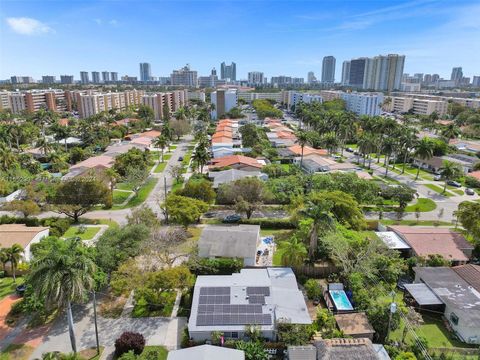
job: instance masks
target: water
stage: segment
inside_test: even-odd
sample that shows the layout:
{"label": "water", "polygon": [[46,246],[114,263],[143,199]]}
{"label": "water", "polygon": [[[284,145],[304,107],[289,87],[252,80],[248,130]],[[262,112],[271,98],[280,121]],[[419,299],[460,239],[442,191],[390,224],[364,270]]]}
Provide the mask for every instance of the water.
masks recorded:
{"label": "water", "polygon": [[353,310],[353,307],[348,299],[345,292],[342,290],[330,290],[329,292],[335,304],[337,310]]}

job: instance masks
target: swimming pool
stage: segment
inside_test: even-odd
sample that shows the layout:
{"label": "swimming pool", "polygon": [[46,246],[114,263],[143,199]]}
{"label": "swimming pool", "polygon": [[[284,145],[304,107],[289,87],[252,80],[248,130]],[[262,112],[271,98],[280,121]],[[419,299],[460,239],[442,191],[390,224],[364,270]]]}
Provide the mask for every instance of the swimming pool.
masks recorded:
{"label": "swimming pool", "polygon": [[344,290],[330,290],[329,293],[334,303],[336,310],[341,311],[346,311],[353,310],[353,307],[348,298]]}

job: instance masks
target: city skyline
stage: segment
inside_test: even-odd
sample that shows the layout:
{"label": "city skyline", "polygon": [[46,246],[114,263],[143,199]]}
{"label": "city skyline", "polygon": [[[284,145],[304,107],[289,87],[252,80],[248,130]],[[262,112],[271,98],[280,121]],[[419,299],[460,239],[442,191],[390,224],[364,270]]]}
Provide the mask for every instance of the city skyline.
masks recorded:
{"label": "city skyline", "polygon": [[[176,16],[176,3],[164,2],[160,5],[144,2],[88,2],[63,4],[59,2],[38,3],[26,1],[3,3],[1,13],[2,55],[0,74],[2,79],[12,75],[31,76],[38,80],[45,75],[73,74],[77,81],[80,71],[115,71],[121,75],[138,76],[138,64],[145,61],[151,64],[153,76],[168,76],[172,71],[187,63],[202,76],[209,74],[212,67],[218,68],[221,61],[230,60],[237,64],[237,79],[246,79],[249,71],[261,71],[268,77],[283,75],[305,78],[309,70],[321,75],[323,56],[334,55],[337,61],[335,80],[341,79],[341,65],[344,60],[381,54],[397,53],[406,55],[405,73],[436,73],[448,80],[453,67],[461,66],[465,75],[470,77],[479,72],[475,65],[480,49],[479,43],[480,27],[477,20],[480,15],[480,5],[470,1],[452,3],[445,1],[425,0],[400,2],[392,6],[375,3],[360,4],[356,3],[341,4],[302,2],[300,7],[285,2],[275,4],[269,1],[257,2],[182,2],[182,7],[189,6],[192,11]],[[151,41],[161,33],[150,17],[162,15],[162,31],[172,40],[159,44]],[[235,20],[255,24],[255,28],[230,26]],[[206,35],[218,28],[218,41],[213,44]],[[141,23],[134,19],[136,14],[141,12],[144,18]],[[268,13],[271,17],[268,21],[257,22]],[[435,18],[436,22],[424,20],[425,14]],[[205,19],[197,24],[191,21],[193,17]],[[36,63],[31,63],[31,52],[36,54]],[[145,41],[132,41],[141,34]],[[109,37],[109,43],[94,40]],[[96,17],[101,13],[108,13],[108,18]],[[237,38],[245,41],[236,41],[233,48],[231,40]],[[88,49],[84,55],[80,52],[83,46]],[[322,45],[313,47],[314,42]]]}

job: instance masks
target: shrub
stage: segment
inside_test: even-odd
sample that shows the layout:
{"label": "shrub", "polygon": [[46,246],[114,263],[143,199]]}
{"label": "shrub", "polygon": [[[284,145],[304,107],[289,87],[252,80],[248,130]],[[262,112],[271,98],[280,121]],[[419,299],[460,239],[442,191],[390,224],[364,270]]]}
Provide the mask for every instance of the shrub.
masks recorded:
{"label": "shrub", "polygon": [[43,225],[46,226],[50,227],[50,235],[52,236],[59,237],[63,236],[68,229],[71,225],[72,221],[70,219],[66,218],[48,218],[43,220]]}
{"label": "shrub", "polygon": [[196,275],[228,275],[239,271],[243,266],[243,261],[239,259],[224,258],[212,259],[198,258],[200,259],[192,259],[188,261],[187,265],[192,273]]}
{"label": "shrub", "polygon": [[131,332],[126,332],[122,333],[122,334],[115,342],[115,355],[118,357],[132,350],[134,354],[139,355],[143,352],[145,345],[145,339],[143,335],[139,333]]}
{"label": "shrub", "polygon": [[467,187],[474,188],[480,188],[480,180],[477,179],[471,176],[466,176],[465,179],[465,183]]}
{"label": "shrub", "polygon": [[273,218],[256,218],[246,219],[242,218],[239,222],[241,224],[260,225],[261,228],[276,229],[296,229],[296,223],[292,219],[288,218],[284,219],[284,218],[279,219]]}
{"label": "shrub", "polygon": [[322,290],[320,284],[314,279],[308,279],[304,285],[307,293],[307,298],[312,299],[320,298],[322,294]]}
{"label": "shrub", "polygon": [[119,357],[118,360],[135,360],[137,359],[137,355],[131,350],[130,350]]}

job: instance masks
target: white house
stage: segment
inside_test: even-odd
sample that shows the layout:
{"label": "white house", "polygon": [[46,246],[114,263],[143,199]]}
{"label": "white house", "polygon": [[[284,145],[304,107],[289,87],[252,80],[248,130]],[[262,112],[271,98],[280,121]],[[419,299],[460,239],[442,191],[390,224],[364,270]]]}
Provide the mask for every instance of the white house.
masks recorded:
{"label": "white house", "polygon": [[2,247],[6,248],[10,247],[15,244],[21,245],[24,250],[24,254],[23,257],[25,261],[31,261],[31,253],[30,249],[31,245],[40,242],[41,239],[49,235],[49,227],[28,227],[23,224],[5,224],[0,226],[0,243]]}

